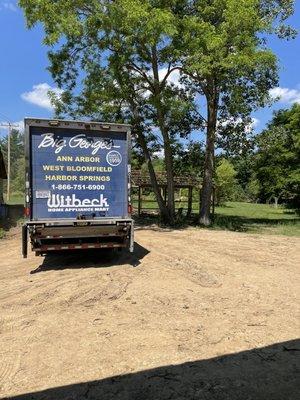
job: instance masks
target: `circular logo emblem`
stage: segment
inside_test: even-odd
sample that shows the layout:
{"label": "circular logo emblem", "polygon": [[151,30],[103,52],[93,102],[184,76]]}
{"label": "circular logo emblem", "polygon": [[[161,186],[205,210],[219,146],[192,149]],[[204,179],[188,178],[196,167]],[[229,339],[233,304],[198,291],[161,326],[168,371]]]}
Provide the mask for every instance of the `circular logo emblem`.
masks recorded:
{"label": "circular logo emblem", "polygon": [[122,162],[122,158],[121,154],[117,151],[113,150],[113,151],[108,152],[106,156],[106,159],[109,165],[113,166],[117,166]]}

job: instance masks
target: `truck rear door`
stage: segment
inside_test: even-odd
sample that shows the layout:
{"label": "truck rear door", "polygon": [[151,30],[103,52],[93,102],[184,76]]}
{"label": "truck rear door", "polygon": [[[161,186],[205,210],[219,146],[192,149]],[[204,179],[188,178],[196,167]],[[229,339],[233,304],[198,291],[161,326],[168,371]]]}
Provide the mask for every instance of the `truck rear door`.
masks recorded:
{"label": "truck rear door", "polygon": [[91,124],[76,122],[60,122],[56,127],[42,122],[26,120],[26,128],[28,132],[29,164],[28,178],[30,182],[30,195],[31,220],[73,219],[84,218],[90,219],[115,218],[128,217],[128,142],[129,132],[126,126],[111,125]]}

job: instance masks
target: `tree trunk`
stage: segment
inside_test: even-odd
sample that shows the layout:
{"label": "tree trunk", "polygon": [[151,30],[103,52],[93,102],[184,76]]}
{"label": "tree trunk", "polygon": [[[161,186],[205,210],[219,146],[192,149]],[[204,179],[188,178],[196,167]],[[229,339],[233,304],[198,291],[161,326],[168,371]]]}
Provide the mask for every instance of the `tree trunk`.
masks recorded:
{"label": "tree trunk", "polygon": [[152,46],[152,66],[154,81],[154,87],[155,109],[156,107],[158,125],[160,129],[163,138],[164,146],[165,164],[167,180],[167,206],[170,220],[170,224],[174,224],[175,216],[175,206],[174,181],[173,158],[172,149],[168,130],[166,126],[165,119],[164,108],[161,99],[161,90],[159,76],[159,70],[157,58],[157,51],[156,46]]}
{"label": "tree trunk", "polygon": [[153,189],[159,208],[161,217],[162,217],[165,222],[170,222],[170,216],[168,208],[167,208],[163,198],[161,192],[160,188],[158,184],[154,168],[152,162],[151,158],[150,153],[147,146],[146,140],[142,132],[140,132],[139,131],[137,140],[143,151],[145,159],[147,163],[150,179]]}
{"label": "tree trunk", "polygon": [[137,140],[143,152],[148,169],[151,183],[159,208],[161,217],[165,222],[170,223],[170,215],[168,209],[162,196],[160,188],[158,184],[155,171],[152,162],[151,157],[143,131],[140,121],[141,119],[138,111],[134,101],[130,101],[130,104],[134,118],[135,122],[135,131],[137,135]]}
{"label": "tree trunk", "polygon": [[160,128],[163,138],[164,146],[165,164],[167,180],[167,206],[170,218],[170,223],[173,224],[175,217],[175,197],[174,190],[175,192],[174,184],[173,161],[172,149],[170,142],[169,135],[165,127],[164,118],[160,117],[160,111],[158,111],[159,119],[159,124]]}
{"label": "tree trunk", "polygon": [[211,219],[210,212],[212,199],[213,187],[214,160],[215,142],[215,138],[217,118],[217,112],[218,100],[216,95],[212,96],[207,96],[207,124],[206,147],[203,180],[201,196],[201,205],[199,223],[208,227],[211,223]]}
{"label": "tree trunk", "polygon": [[4,203],[3,194],[3,181],[0,177],[0,205]]}

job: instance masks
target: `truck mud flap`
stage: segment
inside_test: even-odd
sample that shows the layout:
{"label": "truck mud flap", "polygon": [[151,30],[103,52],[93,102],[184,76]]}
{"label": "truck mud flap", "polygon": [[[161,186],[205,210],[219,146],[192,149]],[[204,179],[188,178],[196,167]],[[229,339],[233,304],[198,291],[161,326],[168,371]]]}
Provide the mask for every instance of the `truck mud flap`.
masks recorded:
{"label": "truck mud flap", "polygon": [[27,258],[28,250],[28,229],[26,224],[22,225],[22,252],[23,258]]}
{"label": "truck mud flap", "polygon": [[129,250],[132,254],[134,251],[134,222],[133,220],[131,221],[130,234]]}

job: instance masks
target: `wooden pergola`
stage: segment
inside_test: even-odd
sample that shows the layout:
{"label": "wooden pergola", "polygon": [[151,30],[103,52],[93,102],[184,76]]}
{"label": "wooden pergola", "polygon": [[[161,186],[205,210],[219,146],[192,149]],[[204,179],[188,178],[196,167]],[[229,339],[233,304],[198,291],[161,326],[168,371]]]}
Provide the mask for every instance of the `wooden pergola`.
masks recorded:
{"label": "wooden pergola", "polygon": [[[200,193],[202,180],[197,176],[193,176],[186,174],[182,174],[182,175],[174,177],[174,185],[175,189],[187,189],[187,200],[175,200],[175,203],[187,203],[187,216],[190,216],[192,212],[193,198],[193,190],[195,189],[199,190],[199,203],[200,201]],[[157,206],[156,208],[143,207],[143,190],[148,189],[153,190],[153,187],[151,183],[149,174],[142,171],[133,170],[131,174],[131,182],[132,188],[137,189],[138,199],[138,216],[140,216],[143,210],[157,210]],[[163,198],[166,204],[167,198],[167,181],[165,173],[160,172],[156,174],[158,185],[161,191]],[[147,199],[146,201],[149,203],[153,203],[157,204],[156,200]],[[214,211],[214,205],[213,207],[213,213]]]}

